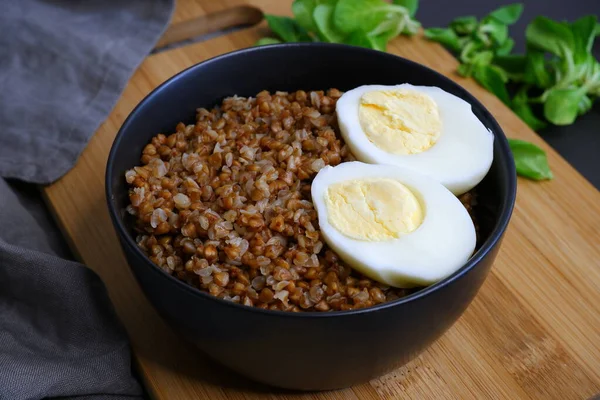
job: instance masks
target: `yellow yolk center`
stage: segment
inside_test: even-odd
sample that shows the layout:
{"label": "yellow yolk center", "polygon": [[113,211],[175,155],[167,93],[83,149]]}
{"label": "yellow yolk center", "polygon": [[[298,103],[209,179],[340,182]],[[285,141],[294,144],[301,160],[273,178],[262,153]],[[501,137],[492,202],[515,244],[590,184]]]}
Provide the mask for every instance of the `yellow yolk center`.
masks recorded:
{"label": "yellow yolk center", "polygon": [[359,240],[370,241],[381,241],[390,240],[411,232],[418,228],[423,221],[424,213],[420,203],[416,197],[408,188],[398,181],[387,178],[368,178],[370,179],[350,180],[334,184],[329,187],[325,195],[325,203],[327,208],[328,222],[343,235]]}
{"label": "yellow yolk center", "polygon": [[359,118],[361,126],[369,140],[378,147],[387,152],[402,155],[420,153],[430,148],[436,143],[440,136],[442,125],[437,104],[430,96],[413,90],[400,89],[387,91],[373,91],[365,93],[361,96],[359,110]]}

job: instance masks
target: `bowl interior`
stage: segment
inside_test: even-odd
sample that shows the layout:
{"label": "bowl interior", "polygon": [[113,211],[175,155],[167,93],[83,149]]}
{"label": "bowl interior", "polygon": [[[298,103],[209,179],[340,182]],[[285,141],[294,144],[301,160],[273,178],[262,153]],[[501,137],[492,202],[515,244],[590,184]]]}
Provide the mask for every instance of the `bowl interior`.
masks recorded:
{"label": "bowl interior", "polygon": [[125,171],[138,164],[144,146],[158,133],[171,134],[179,122],[194,123],[196,109],[200,107],[210,108],[229,95],[253,96],[262,91],[325,90],[332,87],[344,91],[364,84],[398,84],[407,82],[416,85],[436,86],[469,102],[475,114],[495,135],[494,161],[488,174],[478,187],[479,199],[480,247],[469,263],[451,277],[431,287],[433,289],[474,266],[479,258],[489,250],[501,236],[509,220],[515,198],[516,180],[513,160],[504,134],[492,116],[476,99],[460,86],[436,72],[421,65],[390,54],[356,47],[321,44],[286,44],[251,48],[219,56],[185,70],[160,86],[144,99],[130,115],[119,132],[111,150],[107,167],[106,182],[110,213],[117,230],[125,241],[135,247],[134,236],[128,227],[125,209],[128,203],[128,190],[124,177]]}

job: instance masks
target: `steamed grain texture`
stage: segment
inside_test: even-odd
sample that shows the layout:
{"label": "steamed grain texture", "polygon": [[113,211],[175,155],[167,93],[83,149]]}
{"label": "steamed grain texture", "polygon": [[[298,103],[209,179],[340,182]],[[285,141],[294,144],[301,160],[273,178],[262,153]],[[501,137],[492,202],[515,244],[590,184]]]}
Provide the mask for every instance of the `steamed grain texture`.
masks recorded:
{"label": "steamed grain texture", "polygon": [[[85,263],[100,274],[107,286],[112,300],[131,337],[136,361],[149,392],[155,399],[367,399],[417,398],[422,399],[587,399],[600,392],[600,193],[495,97],[472,81],[456,76],[456,60],[440,46],[420,38],[398,38],[389,45],[389,51],[429,66],[457,81],[484,103],[492,112],[508,136],[531,141],[546,150],[555,176],[554,181],[537,183],[520,179],[516,207],[500,253],[490,275],[472,304],[461,318],[439,341],[408,365],[363,385],[341,391],[322,393],[288,393],[266,388],[233,374],[207,359],[191,346],[181,341],[157,315],[143,296],[126,264],[106,210],[103,184],[106,159],[115,134],[134,106],[157,85],[183,69],[213,56],[251,45],[268,31],[263,24],[210,40],[149,56],[134,75],[108,120],[98,129],[75,168],[61,180],[45,189],[46,197],[74,250]],[[177,3],[173,24],[238,5],[251,4],[273,14],[290,14],[290,1],[271,0],[237,1],[181,0]]]}

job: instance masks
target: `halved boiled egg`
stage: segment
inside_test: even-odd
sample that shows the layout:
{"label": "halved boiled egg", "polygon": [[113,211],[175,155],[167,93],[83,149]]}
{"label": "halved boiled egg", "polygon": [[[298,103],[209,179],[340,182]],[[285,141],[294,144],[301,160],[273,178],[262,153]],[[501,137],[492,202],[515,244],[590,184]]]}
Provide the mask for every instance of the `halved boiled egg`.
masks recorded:
{"label": "halved boiled egg", "polygon": [[311,195],[318,217],[321,232],[325,241],[348,265],[375,280],[391,286],[405,288],[432,284],[450,275],[464,265],[474,251],[476,244],[475,227],[469,214],[457,197],[435,180],[410,169],[389,165],[368,164],[355,161],[343,163],[335,167],[327,166],[320,170],[312,182]]}
{"label": "halved boiled egg", "polygon": [[341,134],[356,158],[361,161],[374,164],[389,164],[411,168],[430,176],[445,186],[456,195],[467,192],[479,183],[489,171],[493,158],[493,135],[474,114],[469,103],[437,87],[402,84],[393,86],[377,85],[361,86],[344,93],[337,102],[336,111]]}

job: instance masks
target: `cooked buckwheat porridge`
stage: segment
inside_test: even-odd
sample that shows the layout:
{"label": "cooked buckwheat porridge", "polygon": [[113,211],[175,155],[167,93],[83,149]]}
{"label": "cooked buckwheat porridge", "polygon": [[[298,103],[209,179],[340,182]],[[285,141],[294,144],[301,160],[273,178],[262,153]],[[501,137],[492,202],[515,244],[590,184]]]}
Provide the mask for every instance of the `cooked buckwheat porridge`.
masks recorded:
{"label": "cooked buckwheat porridge", "polygon": [[[355,160],[339,135],[335,113],[336,101],[342,94],[338,89],[326,91],[260,92],[254,97],[229,97],[213,109],[198,109],[195,125],[177,124],[174,133],[156,135],[144,149],[139,165],[126,172],[125,177],[130,187],[130,204],[127,209],[132,216],[139,246],[159,268],[190,285],[220,298],[245,305],[267,309],[297,312],[359,309],[397,299],[418,290],[392,288],[365,277],[345,264],[325,243],[320,234],[317,215],[311,200],[311,180],[322,167]],[[473,219],[475,196],[472,190],[459,197]]]}

